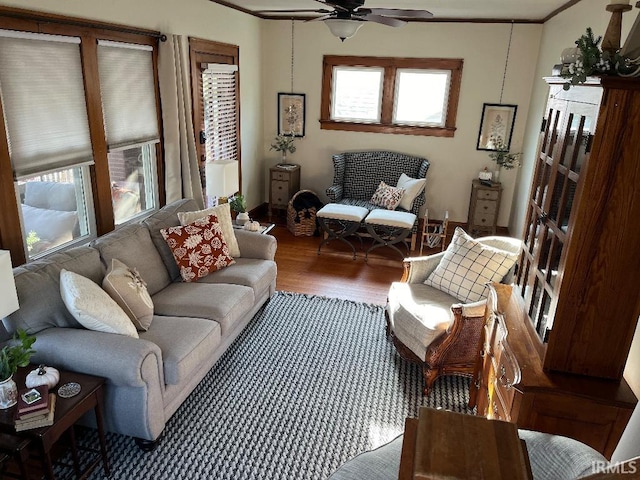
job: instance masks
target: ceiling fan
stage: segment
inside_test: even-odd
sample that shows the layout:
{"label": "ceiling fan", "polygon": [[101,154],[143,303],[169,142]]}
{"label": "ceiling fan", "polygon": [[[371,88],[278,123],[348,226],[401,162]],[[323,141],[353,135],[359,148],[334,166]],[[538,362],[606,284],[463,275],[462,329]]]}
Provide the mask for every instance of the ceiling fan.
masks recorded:
{"label": "ceiling fan", "polygon": [[305,9],[281,10],[262,11],[261,13],[272,13],[276,12],[281,14],[294,13],[313,13],[324,15],[311,21],[324,21],[333,34],[343,41],[347,38],[351,38],[365,22],[369,21],[393,27],[398,27],[408,23],[401,18],[431,18],[434,14],[425,10],[418,10],[383,8],[367,8],[363,7],[365,0],[314,0],[333,9],[329,10],[322,8],[313,10]]}

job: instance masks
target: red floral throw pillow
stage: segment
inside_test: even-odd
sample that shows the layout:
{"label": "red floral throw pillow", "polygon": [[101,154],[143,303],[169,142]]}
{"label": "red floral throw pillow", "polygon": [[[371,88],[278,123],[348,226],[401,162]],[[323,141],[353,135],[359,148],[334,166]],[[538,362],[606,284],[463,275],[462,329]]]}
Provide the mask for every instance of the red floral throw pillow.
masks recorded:
{"label": "red floral throw pillow", "polygon": [[167,228],[160,231],[172,252],[182,278],[186,282],[193,282],[215,271],[236,263],[230,254],[216,215],[209,215],[187,225]]}

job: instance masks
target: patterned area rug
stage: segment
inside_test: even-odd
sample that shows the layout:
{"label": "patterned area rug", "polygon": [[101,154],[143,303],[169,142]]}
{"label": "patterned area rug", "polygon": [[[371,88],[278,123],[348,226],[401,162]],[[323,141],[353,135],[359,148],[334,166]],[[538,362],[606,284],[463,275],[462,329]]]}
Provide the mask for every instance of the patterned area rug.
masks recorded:
{"label": "patterned area rug", "polygon": [[[469,379],[462,377],[440,377],[428,397],[423,398],[421,370],[399,357],[386,335],[383,307],[336,299],[282,292],[278,292],[259,313],[169,421],[160,444],[152,453],[142,453],[130,437],[108,434],[108,446],[113,480],[146,479],[270,479],[325,479],[344,462],[358,454],[387,442],[402,433],[405,417],[416,416],[419,406],[441,407],[460,412],[471,413],[467,408]],[[99,466],[90,478],[104,478]]]}

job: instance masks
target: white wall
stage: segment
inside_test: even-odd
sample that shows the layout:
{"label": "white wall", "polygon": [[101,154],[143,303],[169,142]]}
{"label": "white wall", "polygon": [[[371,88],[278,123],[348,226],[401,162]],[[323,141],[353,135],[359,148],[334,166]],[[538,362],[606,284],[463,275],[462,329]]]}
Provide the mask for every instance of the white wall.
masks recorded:
{"label": "white wall", "polygon": [[263,186],[263,167],[262,106],[261,20],[205,0],[64,0],[59,1],[31,0],[8,1],[0,0],[1,5],[78,17],[161,31],[166,34],[179,34],[236,45],[240,47],[241,142],[243,179],[243,190],[247,197],[249,207],[253,208],[262,203],[264,197]]}
{"label": "white wall", "polygon": [[[482,168],[494,165],[489,159],[488,152],[475,150],[483,103],[499,103],[500,93],[511,24],[414,23],[400,28],[393,28],[370,23],[365,24],[354,37],[342,43],[320,22],[297,22],[295,26],[295,71],[294,92],[307,94],[306,136],[296,142],[298,150],[287,159],[301,165],[301,187],[311,189],[326,199],[324,191],[332,183],[333,173],[331,154],[352,150],[387,149],[426,157],[432,163],[427,176],[427,205],[432,216],[440,217],[448,209],[452,221],[466,222],[472,181]],[[464,63],[456,132],[453,138],[321,130],[319,122],[320,110],[322,60],[324,54],[370,56],[463,58]],[[264,154],[270,167],[279,162],[278,152],[268,150],[271,140],[277,133],[277,92],[290,92],[291,21],[265,21],[263,50],[264,86]],[[519,105],[511,151],[521,150],[542,25],[516,25],[514,29],[507,77],[502,102]],[[516,176],[515,171],[503,172],[502,181],[505,187],[498,225],[508,225]]]}
{"label": "white wall", "polygon": [[[550,76],[553,65],[559,62],[560,52],[565,48],[574,46],[575,40],[585,33],[587,27],[591,27],[595,35],[604,35],[611,15],[605,8],[610,0],[586,0],[578,3],[547,22],[544,26],[537,65],[534,75],[535,80],[524,140],[524,148],[523,167],[520,171],[513,201],[514,201],[509,224],[510,231],[518,235],[522,234],[531,179],[537,147],[539,128],[547,98],[548,88],[542,77]],[[640,396],[640,324],[637,329],[625,370],[625,377],[637,396]],[[623,15],[622,44],[640,10],[635,9]]]}

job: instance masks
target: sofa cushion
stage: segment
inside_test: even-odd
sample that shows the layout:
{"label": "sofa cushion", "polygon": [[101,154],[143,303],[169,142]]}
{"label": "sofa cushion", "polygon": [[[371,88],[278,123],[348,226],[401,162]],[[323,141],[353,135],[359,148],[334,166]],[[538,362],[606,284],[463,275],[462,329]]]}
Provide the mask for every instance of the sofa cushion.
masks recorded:
{"label": "sofa cushion", "polygon": [[68,310],[81,325],[88,329],[101,332],[125,335],[138,338],[137,330],[127,315],[122,309],[100,286],[83,276],[63,269],[60,274],[60,288],[63,301]]}
{"label": "sofa cushion", "polygon": [[235,323],[243,318],[254,306],[255,299],[252,288],[240,285],[195,283],[174,283],[151,297],[154,303],[156,315],[203,318],[216,321],[220,324],[223,337],[234,328]]}
{"label": "sofa cushion", "polygon": [[[177,317],[155,316],[148,331],[140,333],[140,338],[156,344],[161,349],[165,384],[175,385],[184,382],[192,372],[197,371],[199,367],[215,350],[220,343],[221,333],[219,324],[202,318]],[[178,329],[181,335],[175,334]]]}
{"label": "sofa cushion", "polygon": [[403,188],[399,188],[388,185],[383,181],[381,181],[378,187],[372,196],[370,200],[371,203],[389,210],[395,210],[402,198],[405,190]]}
{"label": "sofa cushion", "polygon": [[179,268],[182,279],[186,282],[192,282],[235,263],[234,259],[229,253],[229,249],[222,232],[222,228],[217,216],[211,214],[198,219],[188,225],[172,227],[160,231],[162,235],[171,249],[175,260]]}
{"label": "sofa cushion", "polygon": [[69,271],[75,272],[88,278],[97,283],[102,282],[103,272],[98,250],[84,246],[70,249],[24,265],[14,269],[14,277],[19,300],[20,308],[3,321],[8,333],[13,334],[19,327],[31,334],[35,334],[51,326],[80,328],[81,326],[68,311],[63,302],[60,293],[60,272],[63,268]]}
{"label": "sofa cushion", "polygon": [[116,259],[112,259],[111,265],[102,283],[103,288],[116,302],[124,311],[133,323],[138,331],[146,331],[151,323],[153,318],[153,303],[146,287],[146,283],[135,269],[131,269],[125,264]]}
{"label": "sofa cushion", "polygon": [[149,230],[150,236],[168,271],[172,282],[180,278],[180,273],[170,249],[161,234],[159,230],[181,225],[176,213],[196,210],[199,208],[193,199],[181,199],[165,206],[142,221],[142,224]]}
{"label": "sofa cushion", "polygon": [[216,215],[221,226],[223,235],[228,246],[230,255],[235,258],[240,257],[241,255],[233,226],[233,221],[231,217],[230,206],[228,202],[208,209],[189,212],[178,212],[177,215],[181,225],[186,225],[192,223],[196,220],[211,214]]}
{"label": "sofa cushion", "polygon": [[393,282],[389,290],[387,307],[393,333],[400,341],[421,359],[425,359],[427,346],[448,328],[453,321],[453,314],[450,307],[459,302],[452,296],[433,287],[422,284],[412,284],[401,282]]}
{"label": "sofa cushion", "polygon": [[277,266],[274,261],[262,260],[250,258],[237,258],[235,264],[199,280],[200,283],[212,283],[242,285],[253,288],[255,298],[258,298],[266,291],[276,278],[277,272]]}
{"label": "sofa cushion", "polygon": [[486,283],[494,281],[499,282],[509,271],[516,262],[518,254],[494,248],[479,242],[471,237],[461,228],[457,226],[451,242],[447,248],[443,257],[436,269],[430,274],[425,283],[453,296],[463,303],[474,302],[486,297],[487,291]]}
{"label": "sofa cushion", "polygon": [[148,292],[152,295],[167,286],[170,282],[169,274],[163,262],[150,237],[149,229],[140,224],[130,224],[122,227],[93,241],[91,245],[99,250],[105,268],[110,265],[114,258],[118,259],[129,267],[137,269],[141,276],[147,283]]}

